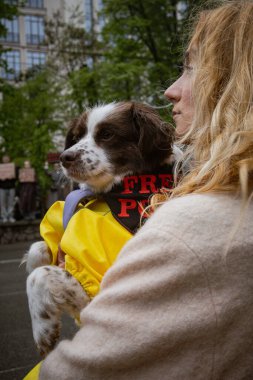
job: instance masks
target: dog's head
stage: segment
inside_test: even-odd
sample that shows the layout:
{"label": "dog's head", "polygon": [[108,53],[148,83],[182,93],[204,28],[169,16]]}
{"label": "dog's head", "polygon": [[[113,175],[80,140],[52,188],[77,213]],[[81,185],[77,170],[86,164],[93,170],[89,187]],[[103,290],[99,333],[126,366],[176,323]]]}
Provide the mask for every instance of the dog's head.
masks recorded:
{"label": "dog's head", "polygon": [[162,120],[157,112],[151,107],[142,103],[132,102],[121,102],[97,106],[88,110],[78,118],[74,119],[69,128],[66,139],[65,149],[60,158],[64,171],[67,176],[80,183],[84,183],[91,187],[95,192],[104,192],[109,190],[114,184],[119,182],[124,176],[134,173],[140,173],[152,170],[166,162],[172,154],[174,137],[174,130],[172,126]]}

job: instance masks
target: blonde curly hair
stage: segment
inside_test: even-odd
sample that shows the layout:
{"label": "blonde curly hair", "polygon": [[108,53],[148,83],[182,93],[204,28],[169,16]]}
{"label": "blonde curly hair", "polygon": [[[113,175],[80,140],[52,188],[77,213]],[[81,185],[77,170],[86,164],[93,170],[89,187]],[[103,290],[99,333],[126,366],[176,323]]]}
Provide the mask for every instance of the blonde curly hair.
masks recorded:
{"label": "blonde curly hair", "polygon": [[191,161],[191,169],[171,192],[170,197],[177,197],[192,193],[219,192],[231,191],[236,192],[241,191],[244,200],[249,198],[253,188],[253,37],[253,1],[246,0],[238,1],[221,1],[217,8],[200,12],[187,49],[188,54],[194,53],[194,65],[196,73],[193,85],[193,96],[195,107],[195,116],[190,128],[180,142],[187,145],[183,160]]}

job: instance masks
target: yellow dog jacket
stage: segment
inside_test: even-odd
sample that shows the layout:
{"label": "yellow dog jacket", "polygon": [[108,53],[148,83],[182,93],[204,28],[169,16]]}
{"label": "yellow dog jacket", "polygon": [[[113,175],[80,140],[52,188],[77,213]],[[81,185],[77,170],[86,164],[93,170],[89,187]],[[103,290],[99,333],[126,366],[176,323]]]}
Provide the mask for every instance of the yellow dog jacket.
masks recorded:
{"label": "yellow dog jacket", "polygon": [[[90,200],[85,205],[79,204],[76,212],[70,219],[68,223],[64,225],[63,218],[64,202],[59,201],[52,205],[41,222],[40,229],[41,236],[45,241],[52,253],[53,259],[51,264],[57,264],[57,256],[59,244],[62,250],[65,254],[65,269],[71,273],[81,284],[88,295],[92,298],[96,295],[99,290],[101,281],[105,273],[113,263],[124,244],[128,241],[139,227],[142,211],[147,205],[150,196],[158,191],[162,188],[171,188],[173,183],[172,166],[167,165],[161,168],[155,173],[128,176],[124,178],[121,184],[114,186],[110,192],[103,195],[103,198]],[[143,216],[143,221],[145,221],[146,215]]]}
{"label": "yellow dog jacket", "polygon": [[53,204],[46,214],[41,223],[40,228],[40,232],[42,237],[45,241],[52,253],[53,258],[52,265],[57,263],[58,244],[66,254],[65,259],[65,269],[71,273],[81,284],[88,295],[92,298],[97,294],[103,276],[115,260],[119,252],[125,243],[131,238],[132,234],[116,221],[112,214],[108,205],[103,201],[93,199],[84,206],[79,207],[78,211],[73,215],[64,232],[63,223],[63,214],[64,202],[59,201]]}

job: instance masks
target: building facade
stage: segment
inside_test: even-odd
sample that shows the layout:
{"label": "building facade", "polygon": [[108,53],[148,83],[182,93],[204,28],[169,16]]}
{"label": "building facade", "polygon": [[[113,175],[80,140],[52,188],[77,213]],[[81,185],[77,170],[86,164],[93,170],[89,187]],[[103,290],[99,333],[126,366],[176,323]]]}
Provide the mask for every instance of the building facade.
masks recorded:
{"label": "building facade", "polygon": [[[102,0],[26,0],[24,5],[19,8],[20,14],[12,20],[2,19],[1,22],[5,25],[7,32],[6,36],[1,38],[0,42],[4,48],[11,49],[2,54],[2,58],[6,60],[8,67],[8,71],[1,69],[0,76],[11,81],[19,78],[21,73],[25,73],[29,69],[35,66],[43,65],[47,58],[47,47],[45,43],[45,22],[53,18],[54,13],[58,11],[61,15],[61,19],[66,22],[69,22],[73,9],[78,8],[83,14],[83,26],[89,33],[93,27],[98,31],[102,24],[102,21],[98,15],[102,7]],[[4,0],[8,3],[18,5],[18,0]]]}

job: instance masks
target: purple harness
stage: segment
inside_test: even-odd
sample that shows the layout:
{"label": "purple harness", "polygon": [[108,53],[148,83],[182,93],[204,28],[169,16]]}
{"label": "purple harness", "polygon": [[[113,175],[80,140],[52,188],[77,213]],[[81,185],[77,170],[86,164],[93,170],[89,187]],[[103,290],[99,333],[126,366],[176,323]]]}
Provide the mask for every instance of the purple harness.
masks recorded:
{"label": "purple harness", "polygon": [[75,212],[76,209],[78,205],[82,200],[88,198],[93,197],[95,196],[94,192],[91,189],[88,188],[84,189],[80,189],[70,192],[66,198],[64,206],[63,215],[63,226],[65,230],[67,226],[69,221]]}

